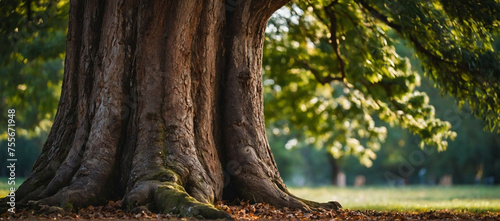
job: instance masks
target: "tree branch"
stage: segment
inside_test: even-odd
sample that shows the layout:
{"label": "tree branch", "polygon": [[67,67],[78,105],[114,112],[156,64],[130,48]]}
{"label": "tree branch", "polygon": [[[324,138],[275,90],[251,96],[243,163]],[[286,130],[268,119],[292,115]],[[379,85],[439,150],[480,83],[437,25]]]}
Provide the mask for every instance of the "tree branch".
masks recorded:
{"label": "tree branch", "polygon": [[[258,12],[262,12],[266,19],[268,19],[272,14],[285,5],[291,1],[292,0],[250,0],[252,7],[251,7],[253,11]],[[231,0],[225,0],[228,1],[237,2],[237,4],[243,4],[243,1]]]}
{"label": "tree branch", "polygon": [[[407,34],[409,40],[414,46],[417,51],[421,53],[427,57],[432,61],[438,61],[452,66],[455,68],[463,70],[467,70],[469,69],[466,65],[444,59],[444,58],[433,53],[425,47],[425,45],[420,42],[415,36],[411,34]],[[364,0],[358,0],[358,3],[370,13],[373,17],[382,22],[388,26],[392,28],[399,34],[404,36],[405,34],[402,26],[393,22],[389,21],[388,16],[384,15],[371,6]],[[485,82],[476,80],[476,83],[480,85],[481,90],[486,93],[486,87],[480,82]],[[459,79],[461,78],[457,72],[453,71],[452,73],[454,78]],[[486,84],[492,85],[490,81],[486,81]],[[461,89],[467,90],[465,87]]]}
{"label": "tree branch", "polygon": [[399,33],[402,33],[402,26],[393,22],[389,21],[387,16],[382,14],[374,8],[369,5],[368,4],[368,3],[363,0],[358,0],[362,7],[366,9],[372,16],[381,21],[390,27],[394,29]]}
{"label": "tree branch", "polygon": [[318,82],[322,84],[328,84],[334,81],[343,81],[344,79],[344,77],[333,77],[329,75],[325,77],[321,76],[321,73],[317,70],[310,66],[306,61],[302,60],[297,60],[298,63],[302,65],[302,67],[310,71],[315,77]]}
{"label": "tree branch", "polygon": [[330,44],[332,47],[338,59],[339,63],[339,69],[341,73],[343,80],[346,76],[345,71],[345,63],[341,55],[336,34],[337,34],[337,20],[334,9],[333,10],[334,5],[339,1],[334,1],[328,5],[325,9],[325,13],[329,16],[330,24]]}
{"label": "tree branch", "polygon": [[[368,3],[363,0],[358,0],[362,7],[366,9],[373,17],[382,22],[393,29],[398,33],[401,35],[405,34],[401,25],[394,23],[388,20],[388,16],[384,15],[369,5],[368,4]],[[417,50],[418,51],[433,59],[434,60],[438,60],[441,62],[443,62],[457,66],[457,64],[446,60],[439,56],[434,54],[430,51],[426,49],[424,45],[414,36],[410,34],[409,33],[408,38],[414,45]]]}
{"label": "tree branch", "polygon": [[27,12],[27,20],[29,23],[32,19],[32,10],[31,6],[32,2],[31,0],[27,0],[25,3]]}

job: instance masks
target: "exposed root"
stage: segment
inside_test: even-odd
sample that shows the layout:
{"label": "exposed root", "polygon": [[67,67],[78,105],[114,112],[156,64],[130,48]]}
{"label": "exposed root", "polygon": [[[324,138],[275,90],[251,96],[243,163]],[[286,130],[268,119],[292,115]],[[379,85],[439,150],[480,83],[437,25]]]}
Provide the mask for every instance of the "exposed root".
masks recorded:
{"label": "exposed root", "polygon": [[284,207],[300,209],[307,212],[316,211],[333,210],[337,211],[341,209],[342,209],[342,207],[340,203],[336,201],[331,201],[324,203],[317,202],[304,199],[301,198],[293,195],[286,190],[287,191],[284,191],[286,195],[286,197],[282,197],[282,199],[278,199],[278,201],[282,201],[282,200],[286,199],[287,202],[293,202],[292,206],[286,206],[280,205],[283,203],[278,203],[272,201],[274,200],[270,199],[269,199],[265,202],[278,207]]}
{"label": "exposed root", "polygon": [[266,203],[274,206],[278,208],[282,208],[286,207],[292,209],[299,209],[310,212],[312,211],[333,210],[338,210],[343,207],[337,201],[331,201],[326,203],[322,203],[306,200],[293,195],[287,189],[280,179],[263,179],[258,176],[253,176],[247,173],[238,177],[238,178],[242,179],[234,184],[237,188],[240,199],[247,200],[253,203]]}
{"label": "exposed root", "polygon": [[306,204],[309,208],[313,208],[313,210],[333,210],[337,211],[341,209],[342,209],[342,207],[340,203],[336,201],[330,201],[325,203],[321,203],[307,200],[299,198],[296,198]]}
{"label": "exposed root", "polygon": [[163,185],[159,186],[155,193],[154,201],[159,210],[165,213],[175,213],[179,214],[184,217],[191,217],[208,219],[227,218],[231,218],[231,216],[225,212],[219,210],[212,206],[213,205],[198,202],[197,200],[190,196],[184,191],[182,187],[174,184],[175,185]]}
{"label": "exposed root", "polygon": [[199,202],[188,194],[183,187],[175,183],[170,182],[150,181],[140,182],[138,186],[129,192],[125,198],[125,201],[129,210],[132,211],[139,209],[145,209],[152,210],[167,214],[170,213],[178,214],[183,217],[194,217],[200,219],[217,219],[221,218],[226,219],[231,219],[231,216],[225,212],[217,209],[213,206],[209,204]]}
{"label": "exposed root", "polygon": [[337,211],[341,209],[342,209],[342,207],[340,203],[336,201],[331,201],[324,203],[317,202],[304,199],[303,199],[292,194],[287,190],[283,191],[294,199],[299,201],[306,205],[305,207],[300,209],[310,211],[333,210]]}
{"label": "exposed root", "polygon": [[[151,181],[144,181],[137,183],[136,187],[129,191],[125,196],[123,201],[128,211],[135,213],[139,213],[143,211],[148,212],[152,211],[167,214],[177,214],[181,217],[193,217],[199,219],[232,219],[231,215],[214,207],[213,205],[201,202],[189,195],[184,188],[184,187],[174,182],[153,180]],[[95,199],[95,197],[86,197],[82,195],[86,192],[83,188],[82,191],[71,191],[67,187],[50,197],[28,201],[23,207],[41,211],[64,213],[73,211],[78,208],[83,208],[91,203],[88,199]]]}

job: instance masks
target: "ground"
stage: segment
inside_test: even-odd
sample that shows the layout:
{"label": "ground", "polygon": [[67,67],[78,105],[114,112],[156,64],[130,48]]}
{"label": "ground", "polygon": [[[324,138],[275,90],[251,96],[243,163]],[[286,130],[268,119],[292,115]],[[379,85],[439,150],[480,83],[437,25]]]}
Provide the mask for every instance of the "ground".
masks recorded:
{"label": "ground", "polygon": [[[318,201],[326,201],[337,200],[342,203],[345,209],[338,211],[325,211],[306,212],[297,210],[277,209],[265,204],[250,204],[246,202],[231,202],[217,203],[217,207],[231,214],[234,219],[241,220],[269,219],[278,220],[284,219],[293,220],[303,220],[316,219],[320,220],[341,219],[374,219],[383,220],[406,219],[475,219],[500,220],[500,186],[454,186],[450,187],[428,186],[411,186],[407,187],[349,187],[345,188],[329,187],[307,188],[290,188],[291,192],[307,199]],[[1,210],[0,220],[35,219],[71,219],[75,220],[90,219],[139,219],[143,220],[174,219],[180,219],[175,215],[156,214],[145,211],[124,212],[121,201],[109,201],[107,205],[97,206],[92,206],[69,213],[57,207],[41,207],[36,210],[29,210],[19,211],[14,215]],[[8,194],[4,191],[7,185],[0,183],[0,198]]]}
{"label": "ground", "polygon": [[[473,213],[467,212],[439,211],[415,212],[380,212],[371,210],[355,211],[346,209],[337,211],[325,211],[307,212],[298,210],[278,209],[266,204],[251,204],[244,202],[240,202],[235,205],[227,205],[219,202],[216,207],[229,213],[236,220],[327,220],[337,219],[344,220],[348,219],[363,220],[404,220],[408,219],[415,220],[431,219],[476,220],[500,220],[500,213],[496,212]],[[0,216],[0,220],[52,220],[56,219],[75,220],[114,220],[118,219],[129,220],[196,220],[193,218],[180,218],[175,215],[169,214],[156,214],[146,211],[137,211],[133,213],[124,212],[121,208],[121,202],[110,201],[106,206],[90,206],[72,213],[64,212],[61,208],[55,207],[42,207],[37,210],[24,210],[13,215],[6,212]]]}

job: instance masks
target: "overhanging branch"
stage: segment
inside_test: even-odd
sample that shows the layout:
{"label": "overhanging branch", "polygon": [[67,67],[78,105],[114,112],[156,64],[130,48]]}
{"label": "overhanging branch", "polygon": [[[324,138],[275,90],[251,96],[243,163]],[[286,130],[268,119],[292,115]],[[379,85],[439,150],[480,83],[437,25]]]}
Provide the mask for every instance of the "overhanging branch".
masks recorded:
{"label": "overhanging branch", "polygon": [[343,81],[345,77],[344,76],[340,77],[333,77],[329,75],[327,76],[322,76],[320,72],[309,65],[306,61],[302,60],[297,60],[298,63],[305,69],[309,70],[314,76],[319,83],[324,84],[328,84],[334,81]]}
{"label": "overhanging branch", "polygon": [[345,79],[346,75],[345,70],[345,63],[341,55],[339,47],[339,43],[337,37],[337,28],[338,24],[337,23],[337,18],[335,14],[335,12],[333,8],[334,6],[338,1],[334,1],[326,7],[325,8],[325,12],[328,16],[330,21],[330,45],[331,45],[338,60],[339,69],[342,76],[342,79]]}
{"label": "overhanging branch", "polygon": [[[407,36],[408,40],[413,44],[416,51],[424,55],[432,61],[434,62],[436,61],[450,65],[457,69],[462,70],[467,70],[469,69],[466,64],[451,61],[444,58],[434,53],[426,48],[424,44],[421,43],[418,38],[410,33],[405,33],[405,32],[402,26],[396,23],[389,21],[388,16],[381,13],[377,10],[371,6],[364,0],[358,0],[357,2],[365,9],[376,19],[382,22],[393,29],[399,34],[403,36]],[[448,73],[452,74],[454,79],[462,79],[457,71],[452,71]],[[481,84],[481,81],[476,81],[476,84],[480,85],[480,89],[484,92],[487,91],[484,84]],[[486,84],[492,85],[490,81],[486,81]]]}

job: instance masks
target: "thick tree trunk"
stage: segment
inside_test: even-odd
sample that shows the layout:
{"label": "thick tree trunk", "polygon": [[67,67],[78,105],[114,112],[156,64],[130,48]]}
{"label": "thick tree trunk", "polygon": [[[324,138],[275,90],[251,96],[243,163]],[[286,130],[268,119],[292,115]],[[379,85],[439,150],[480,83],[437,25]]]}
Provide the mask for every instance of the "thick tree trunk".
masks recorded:
{"label": "thick tree trunk", "polygon": [[123,1],[73,0],[71,4],[66,63],[61,100],[51,133],[31,174],[16,193],[20,204],[33,200],[41,204],[57,205],[68,209],[103,202],[107,199],[122,198],[130,209],[144,206],[160,212],[175,212],[185,216],[198,215],[208,218],[225,216],[209,204],[222,199],[237,196],[241,199],[269,203],[278,206],[305,208],[324,206],[339,208],[337,203],[319,204],[299,199],[290,194],[281,180],[265,135],[261,79],[261,67],[263,40],[267,20],[275,10],[284,5],[289,0],[205,1]]}

